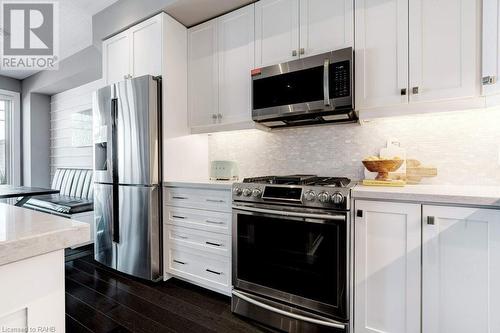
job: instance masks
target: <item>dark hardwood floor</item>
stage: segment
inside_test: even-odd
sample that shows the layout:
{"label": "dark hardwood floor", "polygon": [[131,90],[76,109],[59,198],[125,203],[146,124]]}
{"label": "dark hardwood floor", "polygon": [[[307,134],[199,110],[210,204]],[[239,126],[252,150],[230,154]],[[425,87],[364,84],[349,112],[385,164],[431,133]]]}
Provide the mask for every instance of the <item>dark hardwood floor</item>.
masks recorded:
{"label": "dark hardwood floor", "polygon": [[164,282],[155,283],[142,281],[106,268],[93,260],[93,256],[88,254],[82,257],[75,256],[67,257],[66,266],[66,329],[67,333],[92,332],[100,333],[137,332],[151,333],[161,332],[266,332],[262,329],[232,314],[230,310],[230,298],[192,285],[182,281],[174,279]]}

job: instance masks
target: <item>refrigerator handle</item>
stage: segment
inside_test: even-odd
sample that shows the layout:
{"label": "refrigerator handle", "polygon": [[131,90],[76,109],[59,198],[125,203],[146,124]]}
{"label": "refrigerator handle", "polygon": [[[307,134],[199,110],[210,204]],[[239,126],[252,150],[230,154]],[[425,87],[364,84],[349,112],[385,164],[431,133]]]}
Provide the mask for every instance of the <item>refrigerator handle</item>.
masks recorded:
{"label": "refrigerator handle", "polygon": [[111,146],[112,162],[112,179],[113,187],[112,192],[113,196],[112,229],[112,238],[113,242],[118,243],[120,239],[119,224],[119,197],[118,176],[117,135],[117,124],[118,102],[118,98],[113,98],[111,101],[111,112],[112,142]]}

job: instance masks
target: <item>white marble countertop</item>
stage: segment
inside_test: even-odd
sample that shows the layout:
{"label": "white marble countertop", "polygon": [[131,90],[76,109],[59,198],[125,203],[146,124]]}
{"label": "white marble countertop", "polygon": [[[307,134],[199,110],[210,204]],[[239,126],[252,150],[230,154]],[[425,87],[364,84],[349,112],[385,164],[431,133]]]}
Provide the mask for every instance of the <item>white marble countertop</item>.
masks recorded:
{"label": "white marble countertop", "polygon": [[408,185],[404,187],[382,187],[357,185],[352,192],[354,199],[370,199],[387,200],[408,201],[426,203],[455,204],[457,205],[488,206],[500,209],[500,186],[443,185]]}
{"label": "white marble countertop", "polygon": [[88,224],[57,216],[34,211],[29,209],[9,205],[0,203],[0,265],[3,265],[31,257],[58,250],[89,241],[90,237],[90,228]]}
{"label": "white marble countertop", "polygon": [[231,189],[233,184],[234,183],[242,180],[219,181],[217,180],[203,179],[199,179],[179,180],[175,180],[168,180],[163,183],[163,186],[184,187],[202,188],[223,189]]}

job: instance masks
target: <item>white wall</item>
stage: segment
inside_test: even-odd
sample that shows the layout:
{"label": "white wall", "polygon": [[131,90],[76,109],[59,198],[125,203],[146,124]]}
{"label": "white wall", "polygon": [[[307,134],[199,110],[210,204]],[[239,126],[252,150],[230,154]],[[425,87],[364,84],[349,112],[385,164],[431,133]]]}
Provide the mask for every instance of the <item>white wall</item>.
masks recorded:
{"label": "white wall", "polygon": [[478,110],[378,119],[363,125],[354,124],[308,127],[267,132],[252,130],[214,134],[209,136],[209,160],[233,160],[239,163],[240,176],[259,176],[275,174],[313,173],[324,176],[347,176],[358,180],[363,178],[362,159],[369,155],[377,154],[386,143],[388,137],[397,137],[407,150],[407,156],[438,167],[438,177],[426,180],[429,183],[495,185],[500,185],[500,109]]}
{"label": "white wall", "polygon": [[51,96],[50,126],[50,176],[51,180],[57,166],[58,167],[92,168],[93,154],[92,146],[84,147],[73,147],[71,133],[71,118],[74,113],[92,109],[92,92],[103,86],[101,79],[76,88]]}

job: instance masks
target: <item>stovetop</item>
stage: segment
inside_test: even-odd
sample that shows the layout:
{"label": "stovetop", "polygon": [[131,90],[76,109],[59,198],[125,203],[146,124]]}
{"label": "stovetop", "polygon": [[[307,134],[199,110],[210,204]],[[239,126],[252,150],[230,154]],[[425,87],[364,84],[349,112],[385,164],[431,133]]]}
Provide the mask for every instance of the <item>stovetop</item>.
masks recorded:
{"label": "stovetop", "polygon": [[351,179],[344,177],[322,177],[314,175],[290,175],[288,176],[270,176],[247,178],[243,179],[243,183],[275,184],[282,185],[295,185],[318,186],[348,187],[351,183]]}
{"label": "stovetop", "polygon": [[263,204],[300,206],[306,208],[321,208],[341,210],[349,210],[351,189],[356,183],[345,177],[324,177],[313,175],[291,175],[287,176],[271,176],[246,178],[240,183],[233,183],[233,202],[251,203],[259,205]]}

